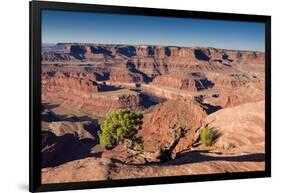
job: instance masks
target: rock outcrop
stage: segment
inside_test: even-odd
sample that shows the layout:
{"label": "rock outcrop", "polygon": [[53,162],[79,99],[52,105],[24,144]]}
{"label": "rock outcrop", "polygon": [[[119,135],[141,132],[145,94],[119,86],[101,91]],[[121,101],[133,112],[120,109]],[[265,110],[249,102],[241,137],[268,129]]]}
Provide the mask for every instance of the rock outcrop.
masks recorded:
{"label": "rock outcrop", "polygon": [[206,114],[199,105],[192,101],[185,99],[181,99],[179,100],[170,100],[164,103],[158,108],[157,108],[152,112],[148,114],[144,117],[142,129],[139,133],[144,139],[144,146],[145,150],[153,152],[163,147],[167,147],[173,142],[174,138],[173,134],[176,130],[183,129],[186,134],[179,142],[175,148],[174,154],[186,149],[192,145],[193,141],[193,136],[196,131],[201,125],[206,115]]}
{"label": "rock outcrop", "polygon": [[98,84],[90,79],[77,77],[72,76],[69,74],[56,74],[52,76],[44,75],[42,77],[42,85],[43,93],[46,92],[58,92],[73,93],[77,92],[94,93],[98,92],[99,89]]}
{"label": "rock outcrop", "polygon": [[256,103],[248,103],[237,106],[236,107],[223,109],[210,115],[206,118],[205,123],[209,123],[209,127],[214,129],[213,130],[220,135],[216,140],[215,143],[216,146],[224,148],[247,146],[252,146],[261,144],[264,145],[265,140],[265,110],[264,112],[265,105],[264,100]]}
{"label": "rock outcrop", "polygon": [[185,90],[193,92],[202,90],[210,88],[212,88],[214,84],[210,81],[204,76],[200,74],[196,73],[192,73],[190,74],[181,75],[179,74],[170,74],[162,75],[155,77],[153,81],[152,82],[153,85],[157,85],[161,86],[174,88],[178,89]]}
{"label": "rock outcrop", "polygon": [[89,181],[108,180],[110,175],[110,168],[111,168],[113,164],[111,160],[110,159],[96,158],[85,158],[85,159],[69,162],[65,164],[58,167],[50,168],[46,168],[42,170],[42,183],[44,184],[55,183],[76,182]]}
{"label": "rock outcrop", "polygon": [[[264,123],[265,77],[265,56],[263,52],[218,49],[214,48],[142,45],[120,45],[65,43],[60,43],[55,46],[42,49],[42,110],[41,114],[42,138],[41,150],[42,154],[42,183],[57,183],[136,178],[164,176],[189,175],[252,171],[264,171],[264,155],[265,127]],[[112,149],[106,149],[99,144],[97,133],[100,129],[100,124],[109,113],[118,108],[129,109],[133,111],[141,111],[144,115],[142,127],[138,132],[138,136],[142,137],[144,150],[138,151],[127,148],[121,143]],[[214,132],[214,144],[210,147],[206,147],[199,142],[199,131],[201,127],[206,125]]]}
{"label": "rock outcrop", "polygon": [[261,82],[253,83],[244,83],[244,86],[230,85],[226,87],[224,86],[221,88],[229,88],[225,90],[221,89],[221,90],[217,89],[214,93],[208,93],[204,95],[199,95],[200,100],[198,101],[202,104],[209,104],[209,105],[221,107],[221,108],[232,107],[246,103],[252,103],[261,101],[265,99],[264,90],[264,83],[262,80]]}
{"label": "rock outcrop", "polygon": [[256,171],[263,171],[265,167],[263,160],[265,155],[261,153],[253,154],[245,154],[240,156],[230,155],[226,156],[222,155],[214,155],[206,153],[191,152],[177,160],[173,160],[166,164],[141,166],[118,163],[106,158],[89,158],[73,161],[57,167],[51,168],[46,168],[42,170],[42,183],[44,184],[68,182],[94,181],[114,179],[129,179],[153,177],[174,176],[192,175],[205,174],[226,173]]}
{"label": "rock outcrop", "polygon": [[103,85],[100,85],[96,82],[90,79],[77,77],[72,77],[71,74],[52,74],[51,76],[46,74],[42,76],[42,96],[43,100],[57,101],[71,107],[73,107],[82,111],[92,113],[100,116],[104,116],[108,113],[115,109],[121,108],[132,109],[136,109],[140,108],[141,100],[138,93],[130,90],[125,89],[113,91],[103,92],[99,92]]}
{"label": "rock outcrop", "polygon": [[[235,51],[211,48],[191,47],[192,48],[169,46],[152,46],[138,45],[134,46],[126,45],[113,45],[91,44],[58,44],[65,49],[55,53],[46,51],[42,53],[42,57],[43,63],[54,62],[63,62],[72,60],[74,62],[86,62],[93,63],[96,65],[101,65],[101,71],[106,69],[115,73],[117,69],[118,73],[123,71],[127,72],[120,75],[119,80],[123,77],[125,83],[131,75],[138,75],[129,81],[145,81],[148,79],[152,79],[156,76],[174,72],[179,73],[186,71],[229,71],[229,67],[244,67],[253,64],[264,65],[264,53],[247,51]],[[112,75],[113,79],[118,77],[114,75]]]}
{"label": "rock outcrop", "polygon": [[71,161],[83,158],[88,157],[90,149],[94,144],[95,143],[91,140],[87,140],[87,141],[80,140],[78,136],[74,134],[67,133],[63,135],[59,136],[56,135],[50,131],[42,131],[41,151],[42,159],[42,160],[41,164],[42,168],[49,167],[54,167],[65,163]]}

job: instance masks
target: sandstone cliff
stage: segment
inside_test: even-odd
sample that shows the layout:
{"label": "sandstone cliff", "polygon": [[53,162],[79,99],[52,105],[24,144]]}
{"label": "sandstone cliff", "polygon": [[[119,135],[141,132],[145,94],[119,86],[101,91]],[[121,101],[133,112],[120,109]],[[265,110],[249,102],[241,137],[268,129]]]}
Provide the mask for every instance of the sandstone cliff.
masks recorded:
{"label": "sandstone cliff", "polygon": [[250,63],[263,64],[264,62],[264,53],[247,51],[232,51],[220,49],[195,47],[189,48],[185,47],[161,46],[150,46],[138,45],[134,46],[120,45],[85,44],[84,44],[62,44],[64,48],[61,53],[55,53],[43,52],[43,63],[50,62],[59,62],[71,60],[75,61],[86,62],[105,63],[104,67],[115,67],[126,69],[128,66],[128,62],[135,70],[134,72],[140,72],[145,74],[151,78],[160,74],[175,72],[182,72],[182,70],[195,71],[200,71],[204,70],[208,71],[221,70],[227,70],[231,66]]}
{"label": "sandstone cliff", "polygon": [[46,74],[42,76],[42,96],[43,100],[51,101],[55,102],[59,102],[67,106],[69,106],[81,111],[87,112],[101,116],[105,116],[105,115],[115,109],[122,108],[131,109],[135,109],[139,108],[141,101],[138,93],[126,89],[113,91],[109,92],[99,92],[104,85],[100,85],[96,82],[84,77],[82,78],[78,77],[74,77],[70,74],[55,73],[50,76]]}
{"label": "sandstone cliff", "polygon": [[[264,170],[264,127],[265,55],[261,52],[219,49],[215,48],[142,45],[120,45],[61,43],[54,48],[42,49],[42,96],[43,106],[49,106],[47,110],[42,110],[42,182],[47,183],[84,181],[179,175],[184,175]],[[112,149],[106,149],[99,145],[97,133],[104,118],[112,111],[119,108],[123,108],[143,112],[144,116],[142,127],[138,134],[143,139],[144,147],[142,154],[130,151],[121,144]],[[206,124],[214,131],[215,141],[211,147],[205,147],[199,143],[198,132],[200,128]],[[157,156],[159,152],[168,152],[169,158]]]}

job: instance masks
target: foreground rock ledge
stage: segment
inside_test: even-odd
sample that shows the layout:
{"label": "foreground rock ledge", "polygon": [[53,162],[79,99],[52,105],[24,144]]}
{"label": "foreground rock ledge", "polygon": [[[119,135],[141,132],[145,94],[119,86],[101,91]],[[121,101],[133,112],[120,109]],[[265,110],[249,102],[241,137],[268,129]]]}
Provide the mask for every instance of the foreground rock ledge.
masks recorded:
{"label": "foreground rock ledge", "polygon": [[[191,152],[180,159],[157,165],[129,165],[118,163],[106,158],[89,158],[73,161],[57,167],[42,169],[42,184],[69,182],[94,181],[116,179],[125,179],[134,178],[153,177],[187,175],[209,174],[220,173],[256,171],[262,171],[265,167],[263,159],[264,159],[264,154],[260,153],[252,154],[248,154],[237,156],[225,156],[205,154],[196,152]],[[203,158],[210,161],[202,161]]]}

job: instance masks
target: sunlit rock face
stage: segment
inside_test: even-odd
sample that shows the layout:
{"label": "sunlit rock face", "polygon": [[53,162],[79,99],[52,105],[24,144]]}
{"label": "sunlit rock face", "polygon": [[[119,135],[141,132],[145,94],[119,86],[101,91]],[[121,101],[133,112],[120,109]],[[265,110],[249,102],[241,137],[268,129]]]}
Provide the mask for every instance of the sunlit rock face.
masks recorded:
{"label": "sunlit rock face", "polygon": [[[97,180],[139,178],[147,177],[202,174],[247,171],[264,171],[264,142],[265,56],[262,52],[221,49],[206,47],[187,47],[148,45],[125,45],[66,43],[60,43],[55,46],[42,49],[41,77],[42,91],[42,151],[42,182],[47,183],[92,181]],[[111,112],[117,109],[127,109],[131,111],[140,111],[143,115],[143,123],[137,134],[143,141],[143,153],[137,153],[125,147],[123,143],[118,143],[114,149],[107,149],[99,144],[99,134],[103,122]],[[201,127],[209,127],[214,133],[214,139],[212,144],[209,148],[201,144],[199,134]],[[163,159],[163,151],[167,155]]]}

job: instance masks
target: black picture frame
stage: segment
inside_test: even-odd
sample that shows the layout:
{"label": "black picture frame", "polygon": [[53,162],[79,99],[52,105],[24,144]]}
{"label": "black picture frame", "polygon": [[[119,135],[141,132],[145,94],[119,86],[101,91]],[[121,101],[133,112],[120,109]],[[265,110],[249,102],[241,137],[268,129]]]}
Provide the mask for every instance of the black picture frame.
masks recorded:
{"label": "black picture frame", "polygon": [[[29,192],[47,191],[68,190],[82,189],[115,187],[160,184],[189,182],[208,181],[252,178],[271,177],[271,17],[263,15],[254,15],[210,12],[192,11],[162,9],[134,7],[112,6],[84,4],[38,1],[31,1],[30,4],[30,102],[29,100],[30,108],[30,141],[29,145],[30,149],[29,182]],[[217,20],[239,21],[256,22],[260,22],[265,24],[265,85],[265,135],[265,171],[244,172],[215,174],[193,175],[186,176],[166,177],[148,178],[104,181],[84,182],[49,184],[41,184],[41,135],[40,131],[41,125],[40,117],[41,107],[41,65],[37,65],[41,63],[41,9],[58,10],[66,10],[84,12],[93,12],[111,13],[154,16],[190,18],[199,18]]]}

